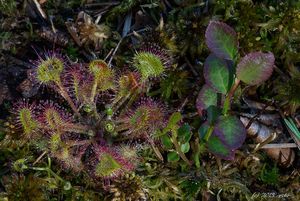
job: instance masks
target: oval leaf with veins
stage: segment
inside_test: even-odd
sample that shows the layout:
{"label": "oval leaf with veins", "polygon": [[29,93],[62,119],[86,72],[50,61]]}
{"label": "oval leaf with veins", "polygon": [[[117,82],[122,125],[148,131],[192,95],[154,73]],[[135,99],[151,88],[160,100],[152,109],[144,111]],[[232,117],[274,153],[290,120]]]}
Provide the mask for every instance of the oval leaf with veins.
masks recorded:
{"label": "oval leaf with veins", "polygon": [[238,44],[237,35],[236,33],[231,27],[224,23],[216,21],[210,21],[205,33],[206,43],[211,52],[212,52],[218,56],[218,57],[229,60],[234,60],[238,52]]}
{"label": "oval leaf with veins", "polygon": [[233,80],[233,74],[230,70],[230,68],[228,64],[227,64],[225,60],[219,58],[213,54],[210,54],[205,61],[204,66],[204,77],[207,84],[218,92],[224,94],[226,94],[230,88],[232,84]]}
{"label": "oval leaf with veins", "polygon": [[274,66],[275,59],[273,53],[269,52],[270,53],[254,52],[248,54],[241,59],[237,66],[237,78],[250,85],[255,85],[260,84],[265,81],[271,76]]}
{"label": "oval leaf with veins", "polygon": [[200,116],[204,115],[203,114],[203,110],[206,110],[208,107],[213,106],[217,106],[217,93],[211,88],[206,84],[205,84],[200,91],[197,98],[196,103],[196,107]]}
{"label": "oval leaf with veins", "polygon": [[215,125],[213,133],[220,138],[221,141],[232,150],[234,150],[238,148],[242,145],[246,138],[246,130],[242,122],[235,116],[220,116]]}
{"label": "oval leaf with veins", "polygon": [[207,143],[207,148],[208,146],[209,151],[218,157],[227,160],[233,160],[234,158],[234,153],[235,151],[230,149],[230,148],[223,143],[216,135],[212,134],[212,135],[209,139]]}
{"label": "oval leaf with veins", "polygon": [[[207,149],[217,157],[227,160],[233,160],[234,158],[234,150],[233,150],[226,144],[213,132],[211,136],[209,138],[206,144]],[[206,120],[206,122],[202,124],[198,131],[200,139],[203,139],[207,132],[209,128],[209,124]]]}

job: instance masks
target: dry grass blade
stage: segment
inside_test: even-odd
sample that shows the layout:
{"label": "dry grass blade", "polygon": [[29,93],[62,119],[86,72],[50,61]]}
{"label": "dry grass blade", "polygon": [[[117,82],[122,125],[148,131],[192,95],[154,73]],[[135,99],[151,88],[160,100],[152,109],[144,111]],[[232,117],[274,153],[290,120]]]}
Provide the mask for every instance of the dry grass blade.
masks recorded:
{"label": "dry grass blade", "polygon": [[[270,144],[260,145],[260,149],[269,149],[278,148],[276,149],[281,148],[296,148],[297,146],[297,144],[293,143],[282,143],[278,144]],[[250,147],[255,147],[258,145],[254,144],[249,144]]]}

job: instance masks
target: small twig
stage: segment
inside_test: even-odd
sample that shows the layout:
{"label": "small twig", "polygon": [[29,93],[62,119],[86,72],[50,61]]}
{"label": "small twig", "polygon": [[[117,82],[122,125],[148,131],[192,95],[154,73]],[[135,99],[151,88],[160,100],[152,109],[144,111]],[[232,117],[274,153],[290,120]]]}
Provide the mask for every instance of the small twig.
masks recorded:
{"label": "small twig", "polygon": [[187,103],[189,99],[189,95],[188,97],[186,97],[180,106],[177,110],[177,112],[181,112],[183,108],[184,108]]}
{"label": "small twig", "polygon": [[152,139],[149,139],[150,144],[157,157],[162,161],[164,161],[163,157],[159,150],[155,145]]}
{"label": "small twig", "polygon": [[142,32],[148,29],[146,28],[140,30],[134,31],[128,34],[122,38],[121,38],[113,52],[110,57],[108,64],[108,66],[112,66],[111,65],[112,60],[116,53],[119,48],[120,44],[122,43],[123,39],[129,36],[134,35],[134,33],[137,33]]}
{"label": "small twig", "polygon": [[275,138],[276,140],[277,135],[276,131],[275,133],[273,133],[266,139],[262,142],[256,145],[253,151],[253,153],[257,151],[267,144],[268,144],[274,140]]}
{"label": "small twig", "polygon": [[183,115],[183,119],[189,119],[195,117],[199,115],[198,112],[193,112],[191,113],[183,114],[182,117]]}
{"label": "small twig", "polygon": [[36,7],[40,14],[44,19],[47,19],[47,16],[41,7],[41,6],[37,0],[33,0],[33,2],[34,2]]}
{"label": "small twig", "polygon": [[114,2],[105,2],[93,3],[85,4],[85,7],[90,7],[103,6],[107,6],[107,5],[111,6],[120,4],[120,2],[118,1]]}
{"label": "small twig", "polygon": [[188,57],[183,58],[185,59],[185,61],[190,68],[195,77],[198,77],[199,75],[193,66],[187,58]]}
{"label": "small twig", "polygon": [[179,156],[190,166],[192,165],[192,162],[190,161],[189,160],[181,150],[180,146],[177,141],[175,138],[175,140],[173,139],[172,141]]}
{"label": "small twig", "polygon": [[246,127],[244,128],[248,129],[255,120],[257,118],[264,112],[267,107],[271,106],[274,102],[274,100],[271,102],[269,102],[266,104],[265,105],[262,109],[263,110],[261,110],[254,116],[250,119]]}
{"label": "small twig", "polygon": [[[260,149],[272,149],[277,148],[275,149],[286,148],[297,148],[297,147],[296,143],[281,143],[279,144],[267,144],[260,147]],[[254,144],[249,144],[250,147],[255,147],[258,145]]]}
{"label": "small twig", "polygon": [[112,66],[111,65],[112,60],[118,49],[120,45],[124,38],[121,38],[113,52],[108,63],[108,66]]}
{"label": "small twig", "polygon": [[112,48],[104,59],[105,62],[109,56],[110,56],[114,49]]}

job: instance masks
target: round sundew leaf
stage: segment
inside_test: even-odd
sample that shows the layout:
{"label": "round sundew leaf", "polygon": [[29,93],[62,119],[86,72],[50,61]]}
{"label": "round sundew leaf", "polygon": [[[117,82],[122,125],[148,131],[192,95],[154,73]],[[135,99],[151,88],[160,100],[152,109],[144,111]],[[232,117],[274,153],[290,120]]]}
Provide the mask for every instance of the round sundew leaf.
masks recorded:
{"label": "round sundew leaf", "polygon": [[237,66],[237,78],[250,85],[255,85],[260,84],[268,79],[271,75],[273,71],[275,59],[273,53],[269,52],[270,53],[254,52],[248,54],[241,59]]}
{"label": "round sundew leaf", "polygon": [[161,76],[162,74],[165,70],[164,64],[160,57],[152,53],[148,52],[138,52],[134,57],[133,62],[134,66],[141,74],[143,79],[148,79],[150,76],[150,78],[157,77]]}
{"label": "round sundew leaf", "polygon": [[224,23],[216,21],[210,21],[205,33],[206,43],[211,52],[212,52],[219,57],[225,59],[230,60],[234,60],[238,52],[238,44],[237,35],[236,33],[231,27]]}
{"label": "round sundew leaf", "polygon": [[49,57],[41,62],[38,66],[36,70],[36,77],[39,82],[46,84],[51,82],[55,82],[56,83],[60,81],[60,77],[64,69],[64,62],[60,59],[56,57]]}
{"label": "round sundew leaf", "polygon": [[122,165],[112,156],[108,154],[103,154],[103,155],[100,160],[96,167],[96,175],[105,177],[109,176],[114,175],[114,173],[122,168]]}
{"label": "round sundew leaf", "polygon": [[218,157],[227,160],[233,160],[234,156],[234,151],[233,151],[222,142],[218,137],[213,134],[211,135],[207,143],[207,147],[209,151]]}
{"label": "round sundew leaf", "polygon": [[218,96],[216,92],[206,84],[205,84],[200,91],[197,98],[196,103],[196,107],[200,116],[203,116],[203,110],[206,110],[208,107],[213,106],[217,106],[217,102]]}
{"label": "round sundew leaf", "polygon": [[205,61],[204,66],[204,77],[207,84],[218,92],[225,94],[228,92],[233,82],[233,73],[230,69],[229,65],[226,61],[218,57],[213,54],[210,54]]}
{"label": "round sundew leaf", "polygon": [[179,156],[176,152],[172,151],[173,152],[169,152],[167,155],[167,158],[168,162],[175,162],[179,161],[180,157]]}
{"label": "round sundew leaf", "polygon": [[235,116],[221,116],[217,121],[213,131],[214,135],[219,137],[222,142],[232,150],[239,148],[242,145],[246,138],[246,130],[242,122]]}

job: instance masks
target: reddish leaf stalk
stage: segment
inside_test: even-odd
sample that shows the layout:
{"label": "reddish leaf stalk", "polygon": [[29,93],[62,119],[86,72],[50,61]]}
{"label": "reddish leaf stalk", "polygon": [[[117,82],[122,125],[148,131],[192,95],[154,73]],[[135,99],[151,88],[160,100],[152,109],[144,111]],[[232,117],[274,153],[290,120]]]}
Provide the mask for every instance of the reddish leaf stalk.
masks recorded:
{"label": "reddish leaf stalk", "polygon": [[228,112],[228,111],[230,108],[230,103],[231,99],[239,85],[240,81],[239,79],[236,79],[234,84],[231,88],[227,96],[226,97],[224,104],[222,113],[226,116]]}
{"label": "reddish leaf stalk", "polygon": [[67,101],[71,108],[75,113],[78,116],[80,116],[80,114],[77,108],[72,100],[68,94],[65,90],[61,83],[59,82],[57,83],[56,83],[58,87],[59,91],[63,98]]}

